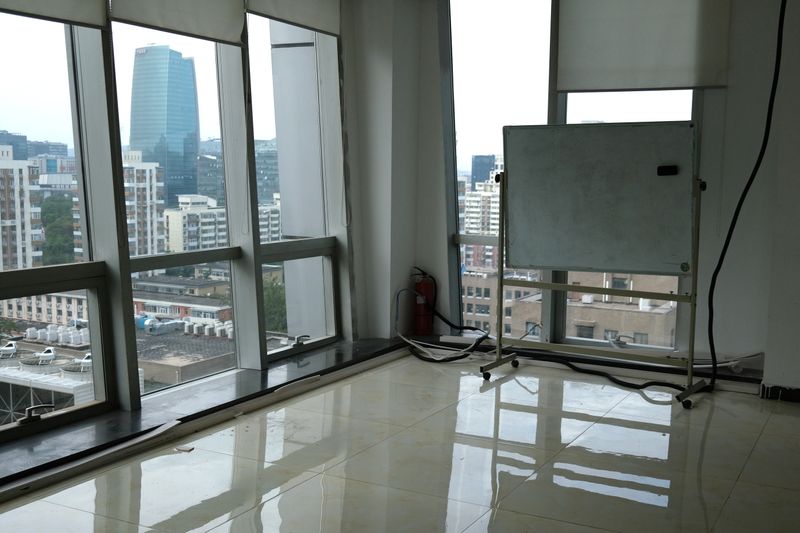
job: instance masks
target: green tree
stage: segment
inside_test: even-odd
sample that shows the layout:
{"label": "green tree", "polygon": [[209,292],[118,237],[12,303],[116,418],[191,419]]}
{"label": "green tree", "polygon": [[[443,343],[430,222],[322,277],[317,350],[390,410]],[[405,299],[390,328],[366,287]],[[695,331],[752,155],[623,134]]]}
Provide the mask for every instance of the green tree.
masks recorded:
{"label": "green tree", "polygon": [[72,210],[72,198],[67,195],[53,195],[45,199],[42,204],[41,213],[42,227],[45,240],[43,247],[43,265],[49,265],[75,262],[73,231]]}
{"label": "green tree", "polygon": [[6,319],[0,319],[0,333],[10,333],[16,330],[16,323],[10,320]]}
{"label": "green tree", "polygon": [[287,333],[287,323],[285,299],[285,286],[274,279],[265,278],[263,285],[263,296],[265,312],[265,326],[267,331]]}
{"label": "green tree", "polygon": [[177,267],[165,269],[165,274],[170,276],[174,276],[186,278],[195,278],[194,267],[192,266],[183,266],[181,267]]}

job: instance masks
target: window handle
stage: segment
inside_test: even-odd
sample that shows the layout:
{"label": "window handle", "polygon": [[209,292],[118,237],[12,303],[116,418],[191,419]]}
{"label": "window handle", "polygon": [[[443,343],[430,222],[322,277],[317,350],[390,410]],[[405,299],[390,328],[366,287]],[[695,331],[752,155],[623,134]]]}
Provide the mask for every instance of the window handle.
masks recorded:
{"label": "window handle", "polygon": [[300,335],[295,337],[295,341],[293,345],[293,347],[301,346],[304,345],[304,341],[311,339],[310,335]]}
{"label": "window handle", "polygon": [[37,410],[51,408],[55,408],[55,404],[38,404],[26,408],[24,417],[18,420],[18,424],[25,424],[37,421],[41,419],[41,414],[36,412]]}

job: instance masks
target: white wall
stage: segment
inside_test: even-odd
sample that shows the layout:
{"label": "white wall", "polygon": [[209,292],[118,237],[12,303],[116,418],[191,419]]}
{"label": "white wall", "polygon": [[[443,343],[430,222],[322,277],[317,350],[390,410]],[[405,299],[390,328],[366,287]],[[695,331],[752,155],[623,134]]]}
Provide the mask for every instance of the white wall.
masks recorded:
{"label": "white wall", "polygon": [[[707,326],[707,297],[708,285],[740,193],[750,174],[760,146],[771,78],[777,1],[752,2],[732,1],[728,84],[725,89],[705,90],[702,126],[700,178],[707,182],[708,190],[702,194],[699,283],[699,296],[696,349],[700,355],[708,353]],[[770,216],[769,193],[774,172],[774,151],[770,150],[762,165],[762,169],[743,209],[715,291],[715,345],[721,359],[762,352],[766,350],[770,257]]]}
{"label": "white wall", "polygon": [[[439,308],[448,314],[446,217],[440,71],[435,0],[348,0],[343,3],[344,91],[354,246],[355,313],[361,338],[392,336],[394,292],[408,285],[411,266],[418,264],[440,280]],[[722,359],[766,351],[765,382],[787,386],[800,386],[800,361],[793,342],[796,311],[800,300],[800,280],[795,265],[800,264],[800,210],[794,205],[800,197],[800,180],[795,178],[799,164],[798,102],[792,97],[800,87],[797,56],[800,45],[800,10],[789,5],[782,77],[771,145],[742,215],[717,287],[715,337],[718,352]],[[708,352],[706,298],[707,286],[737,199],[753,165],[761,139],[772,70],[779,0],[760,2],[732,0],[730,70],[727,88],[704,91],[700,175],[708,184],[702,203],[697,351],[701,355]]]}
{"label": "white wall", "polygon": [[[800,211],[796,206],[800,193],[797,171],[800,166],[800,134],[796,125],[800,110],[795,96],[800,89],[800,69],[797,64],[800,47],[800,12],[789,3],[787,15],[781,76],[769,149],[743,210],[719,279],[715,295],[715,344],[721,359],[765,351],[765,383],[800,388],[800,362],[795,337],[800,299]],[[755,162],[762,138],[773,68],[779,1],[752,2],[745,0],[733,0],[728,86],[724,89],[706,91],[703,118],[701,176],[710,187],[703,195],[701,230],[700,297],[697,348],[700,353],[707,352],[707,287],[736,203]]]}
{"label": "white wall", "polygon": [[[442,67],[439,54],[439,28],[436,0],[421,1],[421,13],[419,31],[420,60],[419,67],[419,112],[418,157],[419,161],[416,202],[417,231],[415,253],[417,264],[436,278],[439,288],[437,309],[455,322],[459,317],[450,311],[449,289],[447,281],[451,274],[448,263],[448,248],[451,242],[447,230],[447,211],[445,186],[455,187],[455,183],[449,183],[445,171],[445,165],[442,96]],[[442,334],[449,333],[449,327],[436,319],[434,328]]]}
{"label": "white wall", "polygon": [[800,354],[797,329],[800,318],[800,204],[800,129],[798,121],[800,117],[800,33],[800,6],[795,2],[789,2],[787,7],[781,78],[776,102],[772,152],[775,159],[773,185],[769,198],[772,240],[769,296],[767,353],[764,383],[800,388]]}
{"label": "white wall", "polygon": [[[419,265],[439,280],[439,309],[448,314],[448,278],[445,186],[437,7],[437,0],[350,0],[344,2],[342,10],[344,61],[345,121],[349,161],[354,251],[353,267],[358,334],[360,338],[394,336],[394,304],[396,290],[411,287],[412,266]],[[401,300],[401,331],[409,332],[412,296],[406,293]]]}
{"label": "white wall", "polygon": [[[345,0],[342,5],[342,37],[344,78],[346,147],[349,167],[352,216],[354,299],[358,338],[393,337],[394,294],[398,289],[410,286],[411,267],[415,264],[416,222],[416,189],[418,166],[418,81],[419,59],[418,36],[420,0]],[[403,318],[407,318],[409,299],[404,299]]]}

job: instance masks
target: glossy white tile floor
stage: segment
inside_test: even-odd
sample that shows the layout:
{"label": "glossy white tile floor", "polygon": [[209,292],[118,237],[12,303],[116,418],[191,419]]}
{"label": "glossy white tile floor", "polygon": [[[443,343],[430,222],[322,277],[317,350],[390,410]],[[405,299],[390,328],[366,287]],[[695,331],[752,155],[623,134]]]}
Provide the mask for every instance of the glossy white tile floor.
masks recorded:
{"label": "glossy white tile floor", "polygon": [[[407,358],[211,429],[182,441],[0,507],[0,532],[58,531],[375,532],[637,531],[798,531],[800,522],[800,405],[763,401],[754,396],[722,392],[699,398],[694,410],[685,411],[665,392],[649,391],[645,394],[616,387],[601,378],[533,366],[499,369],[488,384],[476,375],[477,364],[434,365]],[[192,451],[177,451],[180,444]]]}

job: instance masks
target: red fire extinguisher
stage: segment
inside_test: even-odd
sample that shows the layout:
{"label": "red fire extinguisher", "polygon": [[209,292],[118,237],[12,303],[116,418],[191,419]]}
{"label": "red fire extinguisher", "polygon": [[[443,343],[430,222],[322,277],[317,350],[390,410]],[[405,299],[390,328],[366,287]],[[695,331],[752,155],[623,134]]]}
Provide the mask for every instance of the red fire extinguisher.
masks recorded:
{"label": "red fire extinguisher", "polygon": [[428,336],[433,334],[433,310],[436,300],[436,283],[434,278],[418,267],[414,267],[420,272],[414,275],[414,288],[416,299],[414,310],[414,334],[418,336]]}

